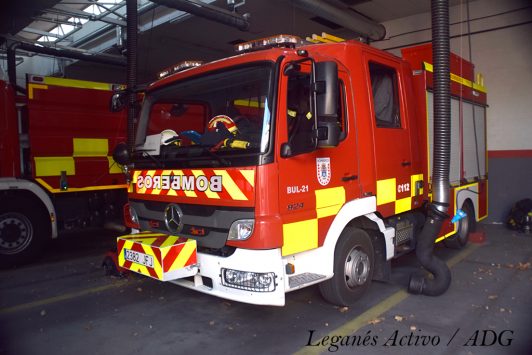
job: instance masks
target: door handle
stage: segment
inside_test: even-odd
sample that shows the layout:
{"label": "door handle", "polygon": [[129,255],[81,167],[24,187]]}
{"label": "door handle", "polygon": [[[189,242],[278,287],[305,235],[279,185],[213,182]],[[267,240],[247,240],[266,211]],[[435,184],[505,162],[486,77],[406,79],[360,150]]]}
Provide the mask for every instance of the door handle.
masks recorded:
{"label": "door handle", "polygon": [[346,176],[342,177],[342,181],[346,182],[348,181],[355,180],[359,177],[356,175],[349,175],[351,176]]}
{"label": "door handle", "polygon": [[409,161],[404,161],[400,164],[404,167],[412,165],[411,164],[411,162]]}

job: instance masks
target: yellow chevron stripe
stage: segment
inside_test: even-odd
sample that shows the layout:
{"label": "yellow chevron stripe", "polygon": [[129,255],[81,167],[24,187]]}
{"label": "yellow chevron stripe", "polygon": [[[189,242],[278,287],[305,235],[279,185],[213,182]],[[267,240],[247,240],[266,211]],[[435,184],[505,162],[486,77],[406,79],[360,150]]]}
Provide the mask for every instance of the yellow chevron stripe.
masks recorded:
{"label": "yellow chevron stripe", "polygon": [[180,238],[176,236],[167,236],[165,241],[160,245],[160,248],[164,248],[172,245]]}
{"label": "yellow chevron stripe", "polygon": [[[155,253],[151,247],[152,246],[141,244],[143,243],[137,242],[142,246],[142,250],[143,248],[145,254],[150,255],[153,257],[154,263],[153,270],[154,270],[156,274],[158,279],[162,279],[163,270],[161,264],[156,257]],[[149,273],[149,271],[147,275],[151,276]],[[145,267],[147,272],[147,267]]]}
{"label": "yellow chevron stripe", "polygon": [[246,180],[250,185],[254,187],[255,185],[255,171],[253,170],[240,170],[240,171]]}
{"label": "yellow chevron stripe", "polygon": [[190,257],[196,250],[196,243],[194,239],[194,242],[187,241],[172,265],[169,269],[169,271],[176,270],[183,268]]}
{"label": "yellow chevron stripe", "polygon": [[[197,195],[195,192],[195,191],[184,190],[185,196],[190,197],[197,197]],[[186,175],[184,173],[182,170],[172,170],[172,172],[174,175],[175,176],[180,176],[181,178]],[[177,194],[174,190],[174,193],[168,195],[177,196]]]}
{"label": "yellow chevron stripe", "polygon": [[233,200],[248,200],[247,198],[236,184],[232,178],[227,171],[223,170],[214,170],[214,174],[222,176],[222,179],[223,187],[229,194]]}
{"label": "yellow chevron stripe", "polygon": [[[220,199],[220,197],[218,194],[218,193],[211,191],[209,187],[205,192],[204,190],[204,192],[208,198],[216,199]],[[205,176],[205,173],[201,170],[192,170],[193,175],[197,178],[199,176]]]}
{"label": "yellow chevron stripe", "polygon": [[140,171],[134,171],[133,174],[132,179],[130,185],[128,189],[128,192],[136,192],[136,184],[138,177],[139,175],[140,177]]}
{"label": "yellow chevron stripe", "polygon": [[[122,250],[119,250],[118,259],[120,267],[124,265],[126,261],[124,257],[123,249],[128,249],[132,250],[134,244],[139,244],[145,254],[152,256],[154,261],[154,265],[153,269],[156,274],[158,279],[162,279],[162,267],[157,259],[153,250],[149,245],[142,245],[144,243],[133,240],[126,240]],[[147,267],[143,265],[135,263],[131,263],[129,270],[142,274],[146,276],[153,277],[149,272]]]}

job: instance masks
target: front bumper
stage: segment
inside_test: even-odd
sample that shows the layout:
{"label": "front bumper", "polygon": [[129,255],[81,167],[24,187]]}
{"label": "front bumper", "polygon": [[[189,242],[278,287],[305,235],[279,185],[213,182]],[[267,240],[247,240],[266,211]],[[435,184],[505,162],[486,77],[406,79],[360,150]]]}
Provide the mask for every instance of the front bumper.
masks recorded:
{"label": "front bumper", "polygon": [[[259,250],[241,249],[237,248],[230,256],[224,257],[198,252],[197,253],[194,240],[169,236],[157,233],[142,233],[118,237],[118,257],[120,266],[129,270],[163,281],[168,281],[197,291],[227,299],[251,304],[284,306],[285,302],[285,277],[281,253],[281,249]],[[266,290],[257,290],[237,288],[222,280],[222,269],[227,269],[239,271],[271,275],[273,285]],[[168,259],[174,263],[164,262]],[[177,266],[174,260],[179,260]]]}

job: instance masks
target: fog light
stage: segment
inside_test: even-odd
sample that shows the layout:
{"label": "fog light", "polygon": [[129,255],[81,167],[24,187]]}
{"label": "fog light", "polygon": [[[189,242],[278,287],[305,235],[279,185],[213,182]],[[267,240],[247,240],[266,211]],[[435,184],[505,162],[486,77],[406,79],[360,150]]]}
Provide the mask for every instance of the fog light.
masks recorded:
{"label": "fog light", "polygon": [[238,220],[232,223],[229,232],[228,236],[228,240],[236,240],[241,241],[246,240],[250,237],[253,232],[254,226],[254,219],[245,219],[243,220]]}
{"label": "fog light", "polygon": [[221,272],[222,284],[228,287],[250,291],[259,292],[272,292],[276,289],[275,279],[275,275],[273,272],[261,273],[242,271],[222,268]]}

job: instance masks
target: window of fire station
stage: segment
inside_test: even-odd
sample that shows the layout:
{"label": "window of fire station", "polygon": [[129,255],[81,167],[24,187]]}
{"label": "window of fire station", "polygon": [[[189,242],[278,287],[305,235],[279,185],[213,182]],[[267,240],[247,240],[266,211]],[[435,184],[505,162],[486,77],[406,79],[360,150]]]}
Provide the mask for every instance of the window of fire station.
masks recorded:
{"label": "window of fire station", "polygon": [[[310,75],[307,73],[299,73],[290,77],[288,81],[287,108],[287,122],[289,142],[293,153],[307,152],[314,148],[313,142],[314,118],[311,112]],[[343,87],[343,82],[339,80],[338,115],[338,124],[343,132],[345,132],[345,117],[344,113],[345,107],[344,103],[345,91]],[[345,137],[344,133],[341,137]]]}
{"label": "window of fire station", "polygon": [[369,63],[373,100],[373,105],[377,127],[386,128],[401,128],[397,74],[395,69],[376,63]]}

